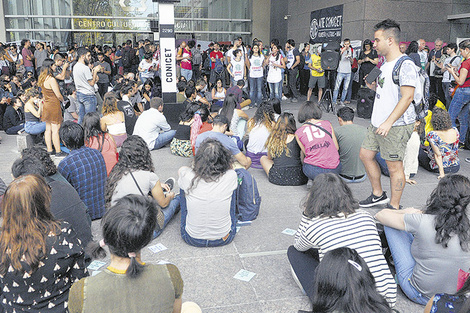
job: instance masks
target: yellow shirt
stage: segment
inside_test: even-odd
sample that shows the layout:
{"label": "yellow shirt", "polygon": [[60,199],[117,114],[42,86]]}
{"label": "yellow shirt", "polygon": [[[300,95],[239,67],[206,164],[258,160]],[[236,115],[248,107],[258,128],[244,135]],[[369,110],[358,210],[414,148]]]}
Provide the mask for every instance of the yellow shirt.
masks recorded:
{"label": "yellow shirt", "polygon": [[[310,62],[314,68],[320,68],[321,70],[321,57],[315,54],[311,54],[311,60]],[[311,76],[318,77],[320,77],[324,75],[324,72],[320,72],[313,70],[311,70]]]}
{"label": "yellow shirt", "polygon": [[[424,119],[425,119],[425,134],[427,134],[431,131],[433,131],[433,128],[431,124],[432,112],[433,111],[428,110],[428,114],[427,115]],[[437,107],[447,111],[445,105],[439,100],[437,100],[435,107]],[[425,146],[429,146],[429,142],[426,140],[424,143]]]}

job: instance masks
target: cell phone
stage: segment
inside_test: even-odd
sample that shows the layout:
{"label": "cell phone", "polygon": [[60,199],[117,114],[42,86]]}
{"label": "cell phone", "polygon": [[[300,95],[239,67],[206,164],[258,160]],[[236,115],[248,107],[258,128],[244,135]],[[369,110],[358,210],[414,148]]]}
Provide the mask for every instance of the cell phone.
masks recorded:
{"label": "cell phone", "polygon": [[365,79],[368,84],[372,84],[380,75],[382,73],[380,69],[377,66],[373,68],[371,72],[367,75],[366,79]]}

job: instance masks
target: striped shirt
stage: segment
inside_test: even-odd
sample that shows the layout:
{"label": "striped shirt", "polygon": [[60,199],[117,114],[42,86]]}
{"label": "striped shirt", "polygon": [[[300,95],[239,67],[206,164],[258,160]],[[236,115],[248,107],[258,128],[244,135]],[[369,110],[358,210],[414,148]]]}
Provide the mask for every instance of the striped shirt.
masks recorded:
{"label": "striped shirt", "polygon": [[295,236],[295,242],[294,247],[300,251],[305,251],[311,248],[318,249],[320,260],[321,261],[325,253],[336,248],[345,247],[355,249],[367,264],[375,280],[377,290],[387,301],[391,306],[395,305],[397,293],[397,286],[383,255],[380,240],[373,217],[367,212],[358,209],[355,214],[350,214],[346,219],[341,212],[338,217],[326,218],[316,218],[310,219],[304,215]]}

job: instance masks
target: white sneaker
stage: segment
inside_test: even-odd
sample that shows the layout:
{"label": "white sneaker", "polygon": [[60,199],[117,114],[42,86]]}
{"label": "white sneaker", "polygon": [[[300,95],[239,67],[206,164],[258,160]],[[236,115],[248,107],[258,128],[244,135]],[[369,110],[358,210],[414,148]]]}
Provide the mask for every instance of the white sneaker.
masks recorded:
{"label": "white sneaker", "polygon": [[287,100],[288,98],[287,97],[283,95],[282,98],[282,100]]}

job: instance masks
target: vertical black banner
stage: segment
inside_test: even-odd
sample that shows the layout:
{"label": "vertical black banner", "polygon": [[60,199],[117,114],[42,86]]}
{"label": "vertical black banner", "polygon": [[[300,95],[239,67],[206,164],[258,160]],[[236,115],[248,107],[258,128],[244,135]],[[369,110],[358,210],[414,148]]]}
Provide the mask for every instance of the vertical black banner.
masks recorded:
{"label": "vertical black banner", "polygon": [[342,37],[343,13],[343,5],[336,6],[314,11],[311,12],[310,25],[310,43],[321,43],[331,41],[335,41],[340,42]]}

